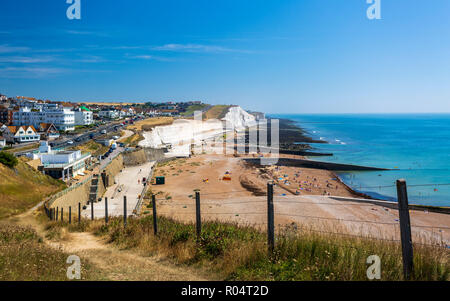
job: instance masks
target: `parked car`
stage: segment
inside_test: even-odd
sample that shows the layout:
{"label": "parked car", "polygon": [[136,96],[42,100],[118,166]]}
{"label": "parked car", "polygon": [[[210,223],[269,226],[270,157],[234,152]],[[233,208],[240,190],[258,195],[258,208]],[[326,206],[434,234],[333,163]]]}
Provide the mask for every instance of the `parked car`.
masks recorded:
{"label": "parked car", "polygon": [[105,130],[103,130],[102,129],[101,134],[107,134],[107,131]]}
{"label": "parked car", "polygon": [[67,144],[71,145],[75,143],[74,142],[70,140],[66,142],[68,143]]}

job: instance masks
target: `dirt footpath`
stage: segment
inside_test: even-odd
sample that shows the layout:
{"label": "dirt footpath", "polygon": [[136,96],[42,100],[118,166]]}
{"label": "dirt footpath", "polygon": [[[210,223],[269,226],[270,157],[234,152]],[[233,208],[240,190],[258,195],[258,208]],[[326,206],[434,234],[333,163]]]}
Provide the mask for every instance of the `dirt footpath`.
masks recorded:
{"label": "dirt footpath", "polygon": [[96,280],[140,281],[199,281],[218,280],[216,279],[211,279],[212,275],[204,275],[194,268],[174,265],[166,259],[156,256],[148,257],[144,257],[130,251],[121,250],[102,239],[90,233],[65,233],[62,239],[58,241],[54,241],[46,239],[46,233],[43,224],[36,219],[36,207],[23,214],[9,219],[9,222],[32,227],[38,234],[42,238],[44,243],[55,249],[60,250],[72,255],[78,255],[81,259],[81,263],[88,261],[96,275]]}

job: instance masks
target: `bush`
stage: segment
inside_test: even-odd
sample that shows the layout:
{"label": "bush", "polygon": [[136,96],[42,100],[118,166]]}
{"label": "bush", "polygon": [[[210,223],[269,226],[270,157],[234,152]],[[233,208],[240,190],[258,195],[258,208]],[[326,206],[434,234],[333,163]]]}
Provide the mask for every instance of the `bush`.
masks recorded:
{"label": "bush", "polygon": [[18,162],[17,158],[13,155],[9,153],[5,152],[1,151],[3,152],[0,152],[0,163],[1,163],[10,168],[11,168],[15,167],[18,163]]}

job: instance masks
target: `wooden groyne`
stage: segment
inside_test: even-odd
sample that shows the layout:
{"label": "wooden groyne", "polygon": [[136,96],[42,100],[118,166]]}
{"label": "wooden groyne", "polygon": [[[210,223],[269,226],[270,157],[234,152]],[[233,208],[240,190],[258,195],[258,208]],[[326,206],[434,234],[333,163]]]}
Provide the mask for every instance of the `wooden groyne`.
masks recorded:
{"label": "wooden groyne", "polygon": [[316,157],[323,156],[321,157],[328,156],[333,156],[333,154],[331,153],[325,153],[309,151],[305,151],[297,150],[298,151],[290,150],[286,150],[280,149],[279,152],[281,154],[293,155],[302,156],[312,156]]}
{"label": "wooden groyne", "polygon": [[[347,164],[343,164],[328,162],[315,161],[303,159],[279,158],[277,162],[273,165],[282,166],[300,167],[307,168],[320,169],[334,171],[384,171],[389,169],[356,165]],[[245,161],[251,164],[257,165],[261,165],[261,158],[246,158]]]}

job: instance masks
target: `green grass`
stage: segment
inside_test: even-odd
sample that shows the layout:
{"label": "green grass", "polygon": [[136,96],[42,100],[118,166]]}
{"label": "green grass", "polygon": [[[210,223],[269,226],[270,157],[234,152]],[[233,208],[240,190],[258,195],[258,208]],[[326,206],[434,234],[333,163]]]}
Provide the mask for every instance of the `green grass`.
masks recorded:
{"label": "green grass", "polygon": [[[266,280],[273,281],[310,280],[347,280],[366,281],[367,258],[372,255],[377,255],[381,258],[382,280],[402,280],[402,261],[400,244],[360,238],[338,236],[304,232],[300,235],[289,232],[277,233],[276,247],[274,253],[269,255],[267,251],[266,234],[250,226],[246,227],[218,222],[207,222],[203,223],[201,239],[196,239],[194,224],[185,224],[162,217],[158,219],[159,235],[154,237],[152,215],[138,219],[130,219],[124,230],[121,218],[113,218],[107,227],[98,221],[89,228],[98,235],[107,237],[109,241],[122,248],[134,250],[146,256],[163,255],[180,264],[192,265],[219,274],[222,279],[252,281]],[[415,280],[450,280],[449,251],[443,248],[419,246],[414,248]]]}
{"label": "green grass", "polygon": [[209,106],[205,104],[200,104],[198,105],[192,105],[187,108],[186,112],[181,113],[182,116],[188,116],[193,115],[195,111],[201,111],[205,108]]}
{"label": "green grass", "polygon": [[[65,263],[70,254],[66,254],[62,251],[53,249],[44,244],[42,241],[32,229],[12,225],[0,224],[0,281],[68,281],[66,274],[69,265]],[[82,280],[89,280],[92,276],[90,264],[82,260],[82,265],[81,274]]]}
{"label": "green grass", "polygon": [[40,172],[35,170],[27,164],[21,158],[14,170],[0,164],[0,219],[21,213],[29,209],[41,201],[46,197],[65,188],[65,184],[62,182],[45,175]]}

